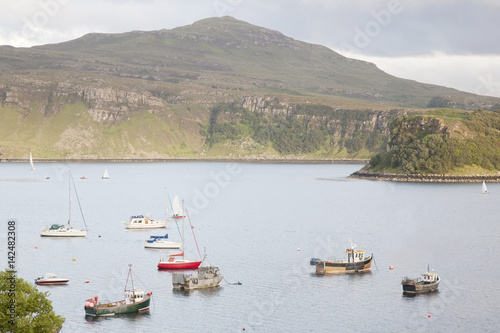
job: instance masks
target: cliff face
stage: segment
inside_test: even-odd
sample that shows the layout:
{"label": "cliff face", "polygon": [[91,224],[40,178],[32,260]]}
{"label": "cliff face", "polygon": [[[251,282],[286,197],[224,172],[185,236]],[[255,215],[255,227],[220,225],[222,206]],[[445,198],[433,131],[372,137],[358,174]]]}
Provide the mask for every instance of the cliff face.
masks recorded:
{"label": "cliff face", "polygon": [[312,108],[307,105],[291,103],[289,99],[281,100],[275,97],[257,96],[247,96],[242,98],[240,103],[241,107],[249,111],[260,114],[265,118],[280,118],[284,119],[293,117],[299,119],[305,119],[310,127],[323,128],[330,132],[339,138],[351,137],[358,132],[369,132],[378,131],[384,135],[388,135],[390,130],[389,125],[391,121],[400,116],[413,112],[407,109],[384,110],[366,109],[351,110],[340,108],[334,108],[324,105],[316,105]]}
{"label": "cliff face", "polygon": [[88,108],[88,112],[96,122],[115,124],[129,118],[129,113],[135,111],[159,112],[165,108],[164,102],[159,98],[153,96],[151,92],[145,90],[139,91],[122,90],[111,87],[80,86],[76,84],[23,79],[16,82],[18,84],[4,85],[0,86],[0,102],[6,106],[18,106],[24,114],[31,111],[40,112],[45,116],[56,115],[64,105],[82,101]]}

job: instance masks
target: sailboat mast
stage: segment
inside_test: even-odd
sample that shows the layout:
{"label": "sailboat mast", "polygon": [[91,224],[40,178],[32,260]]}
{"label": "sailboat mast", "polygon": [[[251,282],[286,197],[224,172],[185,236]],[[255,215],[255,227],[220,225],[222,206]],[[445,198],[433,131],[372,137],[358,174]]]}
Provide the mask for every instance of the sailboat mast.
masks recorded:
{"label": "sailboat mast", "polygon": [[[185,217],[184,216],[184,212],[181,213],[183,213],[182,218],[182,256],[184,260],[185,243],[184,224]],[[184,199],[182,202],[182,206],[184,209]]]}
{"label": "sailboat mast", "polygon": [[167,229],[168,231],[168,220],[169,222],[168,217],[168,192],[166,187],[165,189],[165,201],[166,213]]}
{"label": "sailboat mast", "polygon": [[71,213],[71,171],[69,170],[68,172],[69,178],[68,182],[69,186],[69,210],[68,225],[70,225]]}

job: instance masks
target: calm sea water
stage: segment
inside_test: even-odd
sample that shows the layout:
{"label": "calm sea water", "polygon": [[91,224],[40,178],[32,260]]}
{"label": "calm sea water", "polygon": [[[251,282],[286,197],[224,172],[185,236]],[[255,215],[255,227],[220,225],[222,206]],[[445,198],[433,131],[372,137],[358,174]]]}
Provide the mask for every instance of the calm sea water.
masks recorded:
{"label": "calm sea water", "polygon": [[[30,172],[28,164],[0,163],[0,211],[2,244],[6,243],[8,219],[17,219],[17,245],[16,262],[19,276],[29,281],[50,271],[71,279],[67,286],[38,287],[49,292],[55,312],[67,318],[62,332],[159,332],[252,332],[500,332],[499,302],[500,250],[500,184],[489,184],[489,195],[481,195],[481,184],[436,184],[396,183],[347,179],[361,165],[248,164],[198,162],[194,163],[36,164],[36,171]],[[165,218],[166,188],[171,199],[176,195],[184,199],[201,249],[206,248],[211,264],[219,266],[226,279],[217,289],[186,292],[172,291],[171,272],[156,270],[157,261],[168,252],[144,249],[144,239],[165,231],[126,230],[123,223],[130,215],[149,214],[156,219]],[[154,293],[152,307],[148,314],[92,319],[85,318],[83,306],[87,298],[97,295],[103,300],[122,300],[129,263],[136,275],[135,285]],[[311,257],[342,256],[351,239],[361,249],[374,254],[375,262],[371,273],[334,276],[316,276],[308,262]],[[81,204],[89,230],[87,238],[73,239],[40,238],[39,233],[45,224],[66,223],[68,216],[67,169],[72,170]],[[408,297],[402,295],[400,281],[403,276],[417,276],[426,271],[428,263],[441,276],[442,282],[438,293]],[[186,252],[190,258],[198,256],[192,235],[186,233]],[[75,228],[84,226],[74,196],[72,222]],[[174,224],[169,226],[171,240],[181,239]],[[7,266],[7,250],[5,245],[0,249],[3,267]],[[110,180],[100,179],[105,169],[109,170]],[[238,281],[243,285],[228,285]]]}

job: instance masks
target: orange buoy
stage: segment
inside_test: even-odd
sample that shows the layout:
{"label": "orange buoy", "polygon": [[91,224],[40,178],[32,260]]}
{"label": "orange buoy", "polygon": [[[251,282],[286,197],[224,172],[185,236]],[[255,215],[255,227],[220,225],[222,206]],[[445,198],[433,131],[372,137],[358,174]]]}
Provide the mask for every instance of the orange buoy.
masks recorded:
{"label": "orange buoy", "polygon": [[393,270],[393,266],[391,264],[389,267],[390,270]]}
{"label": "orange buoy", "polygon": [[87,281],[84,281],[84,283],[89,283],[89,280],[85,280]]}

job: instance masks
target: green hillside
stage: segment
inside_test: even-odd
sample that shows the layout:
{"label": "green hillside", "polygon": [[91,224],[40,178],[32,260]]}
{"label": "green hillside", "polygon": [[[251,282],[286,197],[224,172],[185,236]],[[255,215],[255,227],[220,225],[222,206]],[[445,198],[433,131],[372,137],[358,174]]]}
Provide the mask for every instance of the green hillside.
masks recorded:
{"label": "green hillside", "polygon": [[389,134],[388,124],[398,116],[422,113],[430,106],[469,110],[480,108],[490,110],[499,108],[500,99],[461,92],[456,90],[397,78],[383,72],[373,64],[347,58],[325,47],[297,41],[280,33],[228,17],[201,20],[191,25],[169,30],[139,31],[117,34],[92,33],[68,42],[25,48],[0,46],[0,158],[25,158],[31,149],[37,157],[57,158],[368,158],[384,146]]}
{"label": "green hillside", "polygon": [[399,117],[391,123],[389,146],[389,150],[377,154],[371,158],[370,163],[362,171],[375,173],[430,174],[446,174],[450,175],[471,174],[490,174],[497,175],[500,171],[500,111],[493,112],[477,110],[473,112],[450,110],[434,110],[423,115]]}

